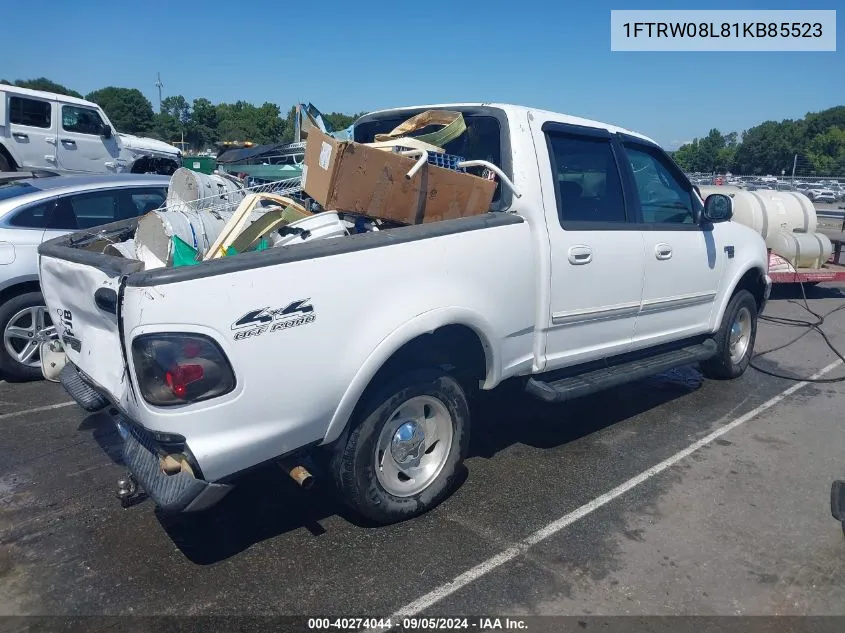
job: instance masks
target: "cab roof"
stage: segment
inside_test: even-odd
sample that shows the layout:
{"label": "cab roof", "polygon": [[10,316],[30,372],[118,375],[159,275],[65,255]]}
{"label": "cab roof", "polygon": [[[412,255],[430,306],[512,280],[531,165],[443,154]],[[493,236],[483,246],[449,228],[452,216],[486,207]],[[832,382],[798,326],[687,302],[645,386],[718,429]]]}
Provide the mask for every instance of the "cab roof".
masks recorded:
{"label": "cab roof", "polygon": [[6,92],[10,94],[18,94],[28,96],[45,100],[54,101],[58,100],[63,102],[95,108],[99,107],[93,102],[63,94],[37,90],[10,85],[2,84],[0,87],[0,92]]}
{"label": "cab roof", "polygon": [[483,107],[496,108],[502,110],[511,119],[525,119],[530,112],[533,116],[560,123],[607,130],[612,133],[626,134],[646,141],[655,145],[659,145],[656,141],[640,133],[621,127],[593,120],[551,111],[520,105],[501,103],[468,102],[462,103],[433,104],[396,107],[371,112],[364,116],[370,117],[397,111],[435,109],[453,109]]}

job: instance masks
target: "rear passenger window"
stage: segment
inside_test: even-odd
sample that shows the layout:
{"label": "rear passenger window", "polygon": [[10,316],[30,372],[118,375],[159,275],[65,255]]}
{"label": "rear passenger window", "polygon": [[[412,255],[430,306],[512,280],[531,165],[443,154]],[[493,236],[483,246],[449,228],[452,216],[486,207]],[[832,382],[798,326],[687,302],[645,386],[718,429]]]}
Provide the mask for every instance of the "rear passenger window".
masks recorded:
{"label": "rear passenger window", "polygon": [[28,228],[36,228],[41,229],[46,228],[46,214],[48,207],[54,203],[53,201],[31,205],[20,210],[13,215],[9,221],[9,225],[17,227]]}
{"label": "rear passenger window", "polygon": [[647,223],[670,224],[694,224],[693,207],[693,198],[685,183],[671,167],[669,159],[656,150],[650,150],[639,146],[626,144],[625,149],[630,162],[640,203],[643,222]]}
{"label": "rear passenger window", "polygon": [[107,191],[70,196],[70,200],[77,224],[76,228],[85,229],[112,222],[117,220],[119,191]]}
{"label": "rear passenger window", "polygon": [[51,102],[12,96],[9,100],[10,114],[10,123],[15,124],[43,128],[51,128]]}
{"label": "rear passenger window", "polygon": [[558,213],[561,223],[565,229],[568,222],[610,223],[625,223],[626,219],[621,180],[609,139],[549,132],[548,136],[557,190]]}
{"label": "rear passenger window", "polygon": [[90,228],[115,221],[118,210],[119,191],[104,191],[64,196],[58,199],[54,207],[48,210],[47,217],[47,228],[59,230],[74,230]]}
{"label": "rear passenger window", "polygon": [[161,208],[165,204],[167,190],[164,188],[153,188],[149,189],[144,189],[131,193],[131,201],[134,206],[134,215],[142,215],[154,210]]}

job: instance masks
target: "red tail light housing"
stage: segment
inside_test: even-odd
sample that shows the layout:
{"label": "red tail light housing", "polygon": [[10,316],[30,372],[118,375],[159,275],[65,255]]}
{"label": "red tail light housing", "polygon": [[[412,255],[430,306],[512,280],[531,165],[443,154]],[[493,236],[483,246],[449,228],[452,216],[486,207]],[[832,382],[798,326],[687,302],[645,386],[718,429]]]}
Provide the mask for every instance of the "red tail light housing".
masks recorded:
{"label": "red tail light housing", "polygon": [[183,405],[218,397],[234,390],[236,382],[231,365],[217,342],[205,335],[182,333],[160,333],[137,336],[132,342],[132,356],[141,394],[149,404],[165,407]]}

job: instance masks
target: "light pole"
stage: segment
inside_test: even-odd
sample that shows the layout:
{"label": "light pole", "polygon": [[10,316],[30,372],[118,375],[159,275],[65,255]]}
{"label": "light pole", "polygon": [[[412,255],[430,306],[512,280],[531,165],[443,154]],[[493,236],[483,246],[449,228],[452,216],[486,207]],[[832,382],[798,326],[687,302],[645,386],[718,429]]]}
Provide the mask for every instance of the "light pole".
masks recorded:
{"label": "light pole", "polygon": [[155,85],[157,86],[159,94],[159,112],[161,112],[162,104],[162,91],[163,83],[161,82],[160,73],[157,73],[157,81]]}

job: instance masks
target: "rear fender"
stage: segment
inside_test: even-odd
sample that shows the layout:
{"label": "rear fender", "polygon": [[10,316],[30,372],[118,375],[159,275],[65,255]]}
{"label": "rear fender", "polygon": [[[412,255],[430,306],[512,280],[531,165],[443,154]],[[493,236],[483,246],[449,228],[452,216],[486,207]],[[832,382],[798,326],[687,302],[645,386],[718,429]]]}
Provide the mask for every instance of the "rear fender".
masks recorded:
{"label": "rear fender", "polygon": [[382,340],[361,365],[345,392],[332,418],[322,443],[329,443],[337,439],[344,430],[353,411],[364,391],[379,370],[395,352],[411,340],[447,325],[463,325],[469,327],[479,336],[484,350],[486,364],[484,388],[495,386],[501,379],[501,358],[491,341],[496,340],[493,327],[488,320],[481,315],[469,309],[456,307],[434,309],[419,315],[404,324]]}

